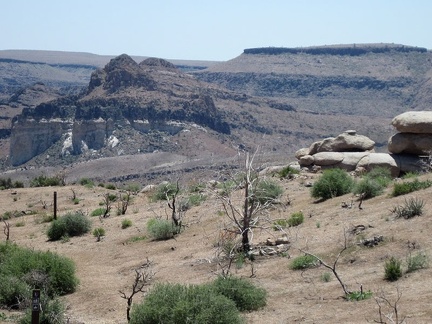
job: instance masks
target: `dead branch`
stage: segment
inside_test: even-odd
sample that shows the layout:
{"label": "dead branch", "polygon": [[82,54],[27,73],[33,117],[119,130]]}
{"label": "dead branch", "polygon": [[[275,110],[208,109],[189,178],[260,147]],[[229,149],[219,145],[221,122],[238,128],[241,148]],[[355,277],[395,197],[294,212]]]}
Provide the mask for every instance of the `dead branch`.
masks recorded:
{"label": "dead branch", "polygon": [[127,300],[127,309],[126,313],[128,323],[130,320],[130,312],[132,305],[134,295],[140,292],[145,292],[144,287],[149,284],[149,283],[155,274],[151,268],[153,263],[148,258],[145,264],[139,269],[135,269],[135,276],[134,281],[132,285],[132,290],[130,295],[126,295],[124,291],[119,290],[120,297]]}
{"label": "dead branch", "polygon": [[6,241],[9,241],[10,237],[10,223],[3,219],[4,225],[5,223],[4,228],[4,233],[6,236]]}
{"label": "dead branch", "polygon": [[[379,320],[375,320],[376,323],[385,324],[401,324],[406,323],[406,315],[400,321],[398,310],[398,304],[402,296],[402,292],[399,291],[399,287],[397,287],[397,296],[395,301],[391,302],[384,292],[381,292],[381,296],[375,297],[375,301],[378,306]],[[391,311],[385,315],[383,309],[384,307],[388,308]],[[393,316],[395,317],[393,320]]]}

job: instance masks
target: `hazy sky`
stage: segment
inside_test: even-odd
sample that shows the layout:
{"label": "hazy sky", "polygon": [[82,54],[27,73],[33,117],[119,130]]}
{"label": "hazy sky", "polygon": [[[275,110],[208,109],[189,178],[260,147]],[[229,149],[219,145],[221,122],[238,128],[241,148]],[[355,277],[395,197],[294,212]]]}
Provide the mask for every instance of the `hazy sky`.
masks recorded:
{"label": "hazy sky", "polygon": [[125,53],[131,55],[150,56],[173,59],[228,60],[240,55],[245,48],[258,47],[302,47],[318,45],[365,43],[393,43],[423,47],[432,49],[432,0],[211,0],[40,0],[0,0],[0,49],[30,49],[71,51],[115,55]]}

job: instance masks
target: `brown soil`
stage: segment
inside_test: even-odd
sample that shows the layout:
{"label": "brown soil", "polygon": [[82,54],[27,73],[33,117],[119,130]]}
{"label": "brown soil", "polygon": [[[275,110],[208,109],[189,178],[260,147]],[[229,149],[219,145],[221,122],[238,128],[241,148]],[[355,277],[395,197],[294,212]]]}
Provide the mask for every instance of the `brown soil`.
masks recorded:
{"label": "brown soil", "polygon": [[[364,202],[361,210],[351,194],[318,203],[314,202],[304,184],[315,179],[319,175],[305,174],[301,178],[280,181],[286,191],[281,202],[291,201],[267,212],[260,223],[263,227],[254,231],[253,243],[263,242],[269,237],[280,237],[282,233],[273,231],[265,219],[287,218],[293,212],[302,210],[305,216],[304,224],[286,231],[291,243],[288,256],[259,256],[254,263],[252,281],[268,291],[268,304],[262,310],[245,314],[248,323],[368,323],[378,319],[378,307],[374,298],[358,302],[344,301],[341,287],[333,275],[328,283],[320,278],[328,270],[322,266],[305,271],[294,271],[289,268],[290,259],[303,254],[300,249],[309,251],[321,257],[331,265],[343,245],[345,233],[357,225],[364,225],[366,229],[357,235],[347,234],[349,246],[337,264],[338,273],[350,290],[371,290],[375,298],[384,293],[392,303],[396,300],[397,288],[402,295],[398,305],[399,317],[406,317],[408,323],[431,323],[432,311],[430,307],[432,270],[428,268],[407,274],[393,284],[384,280],[384,263],[391,255],[401,259],[406,270],[406,257],[411,253],[423,251],[430,255],[432,244],[432,206],[427,202],[432,189],[422,190],[408,196],[422,198],[426,203],[423,215],[407,220],[395,218],[391,211],[393,207],[403,204],[406,197],[390,198],[387,192],[379,197]],[[67,305],[68,323],[126,323],[126,301],[120,297],[119,290],[129,293],[134,277],[134,270],[141,267],[148,259],[153,262],[154,277],[148,291],[155,282],[194,284],[212,281],[220,271],[214,261],[219,234],[224,227],[229,226],[229,220],[221,214],[222,205],[210,192],[208,198],[200,207],[194,207],[187,212],[185,221],[187,228],[174,239],[166,241],[152,241],[148,239],[130,242],[133,237],[147,236],[146,223],[152,216],[167,217],[170,211],[164,202],[149,202],[148,194],[140,193],[135,197],[125,216],[112,215],[102,221],[93,216],[93,227],[104,227],[107,235],[98,243],[92,234],[72,238],[67,242],[49,242],[45,233],[49,224],[40,222],[45,214],[52,214],[53,191],[57,191],[59,215],[78,209],[88,213],[98,208],[106,189],[99,187],[68,186],[56,188],[30,188],[0,191],[0,214],[15,210],[36,213],[11,219],[11,240],[22,246],[45,251],[49,250],[71,258],[75,261],[80,284],[76,292],[62,298]],[[384,235],[384,241],[371,249],[358,244],[361,239]],[[246,263],[241,269],[233,269],[233,275],[250,278],[252,272],[250,263]],[[132,227],[121,230],[121,221],[126,218],[134,222]],[[72,203],[72,188],[81,200],[77,206]],[[342,202],[350,203],[354,199],[353,208],[341,208]],[[133,302],[138,303],[143,299],[143,295],[136,295]],[[385,314],[390,312],[386,307]]]}

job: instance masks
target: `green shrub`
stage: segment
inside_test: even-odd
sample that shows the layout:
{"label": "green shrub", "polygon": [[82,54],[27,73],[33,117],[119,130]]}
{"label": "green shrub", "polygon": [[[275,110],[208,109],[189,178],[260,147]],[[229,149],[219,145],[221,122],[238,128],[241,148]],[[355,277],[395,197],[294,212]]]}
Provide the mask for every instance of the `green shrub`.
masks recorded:
{"label": "green shrub", "polygon": [[187,198],[188,205],[193,206],[199,206],[201,203],[205,201],[207,197],[204,195],[200,193],[195,193],[197,194],[192,194]]}
{"label": "green shrub", "polygon": [[226,323],[235,324],[243,322],[239,312],[233,301],[218,293],[209,285],[191,285],[187,286],[176,284],[156,284],[141,304],[136,304],[132,307],[130,324],[157,324],[161,323],[168,324],[207,323],[207,324]]}
{"label": "green shrub", "polygon": [[19,188],[24,188],[24,184],[22,182],[18,181],[16,181],[12,183],[12,180],[9,178],[6,179],[0,178],[0,189],[1,187],[3,191],[4,189]]}
{"label": "green shrub", "polygon": [[134,194],[137,194],[141,189],[141,185],[138,183],[131,183],[126,186],[125,190],[130,192]]}
{"label": "green shrub", "polygon": [[106,184],[105,188],[111,190],[116,190],[116,186],[114,184],[110,183]]}
{"label": "green shrub", "polygon": [[95,217],[101,216],[105,214],[106,209],[104,208],[98,208],[94,210],[93,210],[90,215],[90,216]]}
{"label": "green shrub", "polygon": [[363,194],[363,198],[366,199],[372,198],[382,194],[384,191],[385,187],[376,179],[369,177],[365,177],[365,178],[361,180],[354,186],[353,193],[358,195]]}
{"label": "green shrub", "polygon": [[393,211],[396,215],[396,218],[403,218],[408,219],[417,216],[421,216],[423,213],[423,209],[425,204],[423,200],[418,198],[411,198],[407,200],[406,201],[406,198],[403,206],[399,206],[395,207]]}
{"label": "green shrub", "polygon": [[0,267],[0,305],[11,307],[17,304],[18,299],[22,301],[32,297],[28,294],[35,287],[47,292],[48,296],[63,295],[69,293],[74,292],[78,284],[78,280],[75,275],[75,264],[69,259],[51,252],[43,252],[22,248],[15,244],[5,243],[0,243],[0,254],[1,258]]}
{"label": "green shrub", "polygon": [[395,281],[399,279],[402,275],[401,262],[397,259],[393,257],[392,257],[387,261],[385,263],[385,267],[384,265],[385,271],[385,279],[389,281]]}
{"label": "green shrub", "polygon": [[132,226],[132,221],[129,219],[124,219],[123,221],[122,219],[121,228],[124,229],[125,229]]}
{"label": "green shrub", "polygon": [[155,240],[166,240],[174,237],[174,234],[178,233],[177,232],[177,230],[175,226],[171,220],[158,219],[155,218],[151,219],[147,222],[147,229],[149,233],[153,238]]}
{"label": "green shrub", "polygon": [[372,295],[372,293],[369,289],[368,291],[356,291],[350,292],[346,295],[346,299],[350,301],[357,301],[369,299]]}
{"label": "green shrub", "polygon": [[297,257],[293,259],[290,265],[290,268],[294,270],[302,270],[315,267],[319,264],[319,260],[315,257],[311,255],[307,254],[306,255],[300,256]]}
{"label": "green shrub", "polygon": [[105,236],[105,229],[101,227],[100,227],[93,229],[93,236],[97,238],[98,240],[99,241],[101,237]]}
{"label": "green shrub", "polygon": [[313,185],[311,191],[311,195],[315,198],[328,199],[343,195],[349,193],[353,187],[354,183],[353,179],[349,175],[346,171],[339,169],[329,169],[324,171],[322,175]]}
{"label": "green shrub", "polygon": [[291,227],[297,226],[303,223],[304,219],[304,216],[302,211],[297,212],[293,213],[292,213],[290,217],[287,222],[289,223],[287,224]]}
{"label": "green shrub", "polygon": [[94,182],[88,178],[81,178],[79,182],[81,184],[79,185],[85,186],[89,188],[93,187],[94,186]]}
{"label": "green shrub", "polygon": [[413,180],[415,181],[407,181],[396,183],[394,185],[393,190],[391,195],[394,197],[407,194],[416,191],[423,189],[425,189],[431,186],[432,186],[432,181],[428,180],[424,181],[420,181],[417,179]]}
{"label": "green shrub", "polygon": [[407,259],[407,270],[406,272],[408,273],[421,269],[427,268],[429,263],[429,259],[425,252],[418,252],[417,254],[413,255],[410,254]]}
{"label": "green shrub", "polygon": [[36,177],[31,180],[30,185],[32,187],[37,187],[56,186],[60,186],[64,185],[63,181],[60,177],[56,176],[52,177],[48,177],[43,175]]}
{"label": "green shrub", "polygon": [[242,278],[232,277],[219,277],[212,283],[216,291],[226,297],[235,302],[237,308],[241,311],[247,311],[258,310],[266,305],[266,293],[265,289],[257,287],[247,280]]}
{"label": "green shrub", "polygon": [[158,201],[163,200],[170,199],[174,196],[177,191],[177,185],[173,183],[165,183],[167,184],[162,184],[157,187],[156,190],[152,196],[152,201]]}
{"label": "green shrub", "polygon": [[294,176],[295,175],[300,173],[300,171],[290,166],[287,166],[278,172],[279,177],[281,178],[285,178],[292,179]]}
{"label": "green shrub", "polygon": [[281,196],[283,192],[283,190],[281,186],[275,182],[271,180],[262,180],[258,182],[258,183],[254,193],[254,198],[262,205],[268,204],[273,202],[273,201]]}
{"label": "green shrub", "polygon": [[61,239],[64,236],[79,236],[84,234],[90,231],[91,226],[91,222],[85,215],[80,212],[73,213],[69,213],[53,221],[48,229],[47,234],[48,238],[53,241]]}
{"label": "green shrub", "polygon": [[200,183],[196,183],[189,186],[189,192],[192,193],[202,193],[205,189],[206,188],[205,184]]}

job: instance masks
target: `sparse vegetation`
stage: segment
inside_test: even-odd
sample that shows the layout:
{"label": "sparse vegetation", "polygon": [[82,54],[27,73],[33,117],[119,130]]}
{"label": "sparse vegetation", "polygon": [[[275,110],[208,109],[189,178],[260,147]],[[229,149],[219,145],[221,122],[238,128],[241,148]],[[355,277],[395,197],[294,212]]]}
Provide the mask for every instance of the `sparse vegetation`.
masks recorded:
{"label": "sparse vegetation", "polygon": [[394,184],[393,190],[391,195],[394,197],[407,194],[416,191],[428,188],[428,187],[432,186],[432,181],[429,180],[421,181],[417,178],[412,181],[405,181],[397,183]]}
{"label": "sparse vegetation", "polygon": [[39,175],[41,176],[36,177],[31,180],[30,185],[32,187],[40,187],[57,186],[61,186],[65,185],[62,178],[58,176],[48,177],[44,175]]}
{"label": "sparse vegetation", "polygon": [[268,179],[263,179],[265,180],[258,181],[258,183],[254,191],[254,194],[253,199],[254,199],[262,205],[265,205],[273,203],[274,201],[282,195],[283,191],[282,187],[280,185],[273,181]]}
{"label": "sparse vegetation", "polygon": [[425,204],[423,200],[418,198],[412,198],[406,199],[405,198],[405,202],[403,206],[396,206],[393,210],[393,212],[396,216],[396,218],[403,218],[408,219],[417,216],[421,216],[423,213],[423,209]]}
{"label": "sparse vegetation", "polygon": [[92,188],[94,186],[94,182],[88,178],[81,178],[79,182],[80,184],[80,185],[84,186],[88,188]]}
{"label": "sparse vegetation", "polygon": [[429,265],[429,259],[426,253],[421,251],[413,255],[411,254],[410,253],[407,259],[407,273],[413,272],[422,269],[427,268]]}
{"label": "sparse vegetation", "polygon": [[154,240],[165,240],[173,238],[174,236],[177,232],[177,230],[175,226],[172,222],[171,220],[166,220],[158,218],[152,218],[154,219],[150,219],[147,223],[147,230]]}
{"label": "sparse vegetation", "polygon": [[47,233],[48,238],[52,241],[58,240],[62,238],[63,236],[68,235],[69,237],[78,236],[82,235],[89,232],[91,227],[91,222],[83,213],[79,212],[72,213],[68,213],[65,215],[52,222],[51,223]]}
{"label": "sparse vegetation", "polygon": [[168,200],[172,198],[172,197],[177,191],[177,185],[174,183],[163,183],[156,188],[156,190],[152,196],[152,201]]}
{"label": "sparse vegetation", "polygon": [[384,278],[389,281],[395,281],[399,279],[402,275],[401,261],[394,257],[391,257],[390,259],[386,261],[384,267],[385,271],[385,275]]}
{"label": "sparse vegetation", "polygon": [[122,219],[121,228],[124,229],[125,229],[132,226],[132,221],[129,219],[124,219],[123,221]]}
{"label": "sparse vegetation", "polygon": [[5,178],[0,178],[0,190],[2,190],[14,188],[24,188],[24,184],[22,182],[18,181],[12,182],[11,178],[3,179]]}
{"label": "sparse vegetation", "polygon": [[286,167],[282,169],[282,170],[278,172],[279,177],[282,178],[286,178],[291,179],[296,175],[300,173],[300,171],[290,166],[286,166]]}
{"label": "sparse vegetation", "polygon": [[361,290],[359,291],[353,291],[348,293],[346,297],[347,300],[352,301],[359,301],[368,299],[372,297],[372,293],[370,290],[366,291]]}
{"label": "sparse vegetation", "polygon": [[296,212],[292,213],[290,217],[287,221],[289,226],[292,227],[297,226],[303,223],[304,219],[304,216],[302,211],[298,211],[300,212]]}
{"label": "sparse vegetation", "polygon": [[295,258],[291,261],[290,268],[293,270],[302,270],[310,268],[316,267],[319,263],[318,259],[311,255],[307,254],[305,255],[299,256]]}
{"label": "sparse vegetation", "polygon": [[98,208],[94,210],[93,210],[90,215],[90,216],[95,217],[101,216],[105,214],[106,209],[104,208]]}
{"label": "sparse vegetation", "polygon": [[96,237],[97,241],[99,242],[104,235],[105,237],[105,229],[101,227],[100,227],[93,229],[93,236]]}
{"label": "sparse vegetation", "polygon": [[324,171],[320,178],[314,183],[311,190],[311,194],[313,198],[329,199],[349,193],[352,189],[354,185],[354,181],[346,171],[339,169],[329,169]]}
{"label": "sparse vegetation", "polygon": [[355,185],[353,189],[353,193],[358,195],[362,195],[363,199],[367,199],[375,197],[382,194],[391,181],[391,174],[389,169],[382,167],[376,167],[371,170],[357,183]]}

